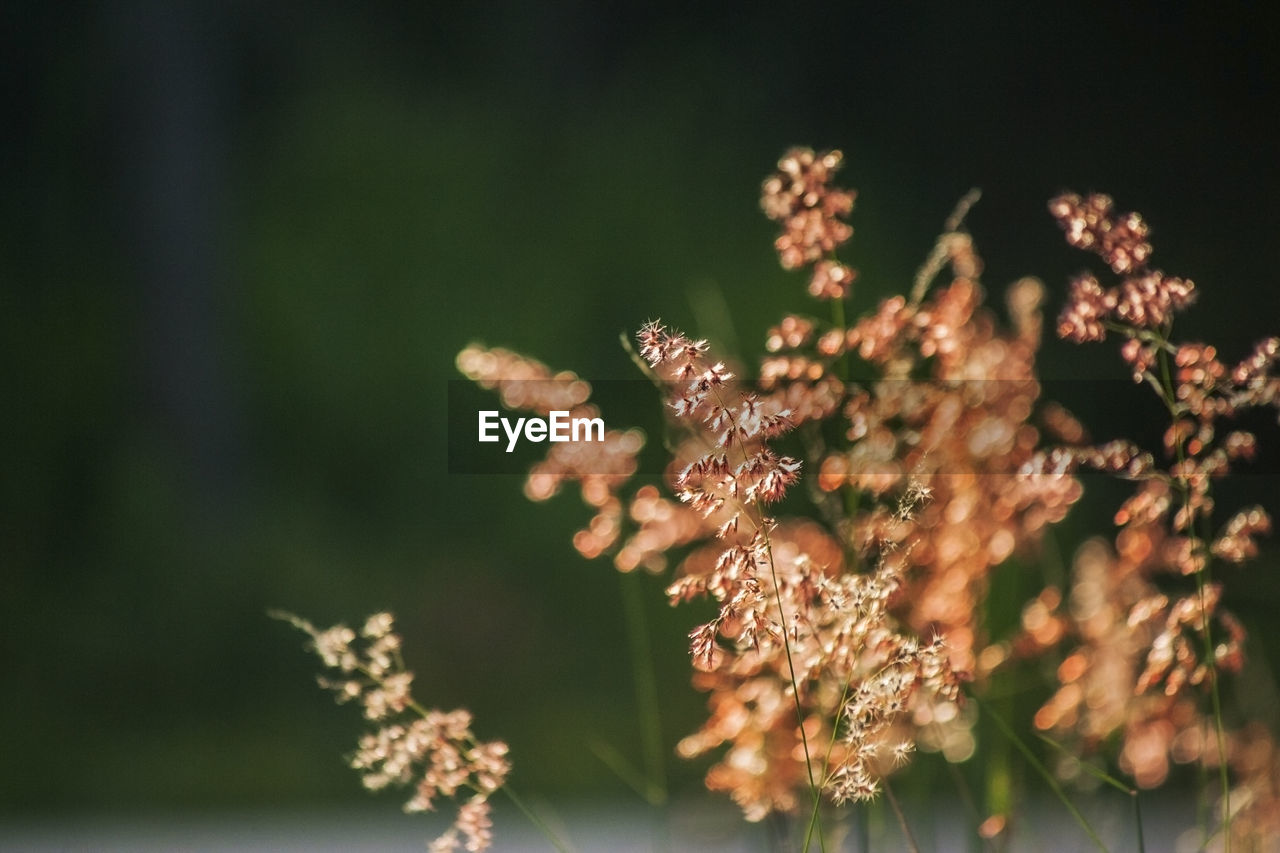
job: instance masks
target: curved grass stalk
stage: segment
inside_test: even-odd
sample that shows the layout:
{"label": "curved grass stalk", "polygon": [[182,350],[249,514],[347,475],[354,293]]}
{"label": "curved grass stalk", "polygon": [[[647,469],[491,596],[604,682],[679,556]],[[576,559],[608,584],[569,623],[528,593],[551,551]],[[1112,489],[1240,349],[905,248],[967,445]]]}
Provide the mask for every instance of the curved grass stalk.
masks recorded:
{"label": "curved grass stalk", "polygon": [[636,697],[641,720],[641,734],[645,768],[645,798],[652,806],[661,807],[667,803],[668,797],[660,709],[655,672],[653,666],[649,633],[639,586],[639,578],[632,572],[620,577],[623,594],[626,625]]}
{"label": "curved grass stalk", "polygon": [[[1206,590],[1210,577],[1212,554],[1206,549],[1203,566],[1194,574],[1203,630],[1205,660],[1209,675],[1211,700],[1218,753],[1219,778],[1222,790],[1222,829],[1225,853],[1231,853],[1232,842],[1229,772],[1220,688],[1220,672],[1216,664],[1216,654],[1212,636],[1211,620],[1206,608]],[[1159,341],[1164,344],[1159,350],[1160,380],[1158,384],[1161,398],[1175,422],[1179,415],[1169,364],[1171,346],[1166,330],[1159,335]],[[1190,487],[1184,476],[1173,478],[1181,497],[1184,511],[1189,510],[1191,500]],[[1189,516],[1187,532],[1193,555],[1200,540],[1195,529],[1195,517]],[[1175,444],[1178,461],[1181,466],[1186,460],[1183,444],[1180,438]]]}
{"label": "curved grass stalk", "polygon": [[907,847],[908,853],[920,853],[918,845],[910,829],[909,825],[889,782],[888,777],[886,776],[881,779],[887,799],[904,834],[904,840]]}
{"label": "curved grass stalk", "polygon": [[1031,767],[1043,778],[1050,789],[1069,812],[1076,822],[1098,849],[1106,853],[1108,849],[1097,833],[1065,793],[1058,782],[1022,739],[1016,733],[1008,723],[977,696],[970,694],[981,710],[991,718],[998,728],[1023,756]]}
{"label": "curved grass stalk", "polygon": [[574,853],[574,849],[561,840],[545,821],[536,814],[508,785],[504,785],[501,789],[510,800],[553,846],[560,853]]}
{"label": "curved grass stalk", "polygon": [[1133,806],[1136,825],[1137,842],[1139,853],[1145,853],[1144,829],[1143,825],[1139,794],[1137,789],[1129,786],[1097,767],[1076,757],[1062,745],[1042,734],[1037,734],[1038,738],[1043,742],[1076,761],[1083,770],[1100,781],[1124,793],[1131,798]]}

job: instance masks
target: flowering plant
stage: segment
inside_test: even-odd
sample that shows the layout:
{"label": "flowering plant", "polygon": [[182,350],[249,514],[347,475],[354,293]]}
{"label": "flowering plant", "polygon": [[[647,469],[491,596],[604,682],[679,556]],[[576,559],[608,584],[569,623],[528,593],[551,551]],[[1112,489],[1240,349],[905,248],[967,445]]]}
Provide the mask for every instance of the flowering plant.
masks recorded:
{"label": "flowering plant", "polygon": [[[976,725],[984,713],[1026,755],[1096,843],[1103,843],[1059,784],[1088,770],[1132,794],[1164,783],[1172,762],[1197,763],[1217,774],[1201,791],[1220,805],[1199,830],[1204,845],[1251,844],[1280,834],[1280,764],[1272,737],[1256,722],[1228,728],[1221,679],[1242,667],[1245,631],[1225,609],[1213,565],[1250,560],[1271,523],[1261,506],[1240,510],[1212,536],[1213,483],[1257,448],[1254,436],[1224,424],[1243,410],[1280,405],[1280,339],[1265,340],[1238,365],[1226,366],[1211,345],[1172,342],[1173,319],[1197,294],[1192,282],[1151,269],[1147,226],[1138,214],[1118,214],[1107,196],[1062,195],[1049,205],[1072,245],[1096,253],[1120,280],[1106,288],[1090,273],[1075,278],[1056,329],[1075,343],[1123,337],[1121,355],[1136,381],[1151,386],[1169,414],[1162,462],[1126,440],[1091,447],[1080,422],[1044,396],[1036,365],[1045,287],[1028,277],[1007,288],[1008,325],[986,306],[981,261],[963,222],[976,194],[962,200],[909,288],[849,322],[845,315],[857,273],[838,254],[850,238],[854,193],[833,184],[841,153],[793,149],[763,185],[762,209],[782,229],[775,243],[783,267],[806,272],[809,294],[829,307],[829,317],[788,315],[769,331],[756,379],[743,380],[704,342],[652,321],[639,329],[633,355],[663,397],[670,421],[670,459],[658,484],[638,475],[644,436],[635,430],[606,429],[598,441],[555,444],[527,476],[526,495],[541,501],[574,484],[594,515],[572,540],[586,558],[610,558],[618,571],[666,574],[671,604],[707,598],[714,616],[689,630],[693,686],[707,694],[708,719],[676,747],[684,759],[715,754],[705,785],[732,797],[748,820],[799,814],[804,849],[824,845],[823,815],[830,809],[886,796],[911,847],[912,834],[891,782],[918,749],[960,764],[976,754]],[[506,785],[506,746],[476,740],[467,713],[428,711],[412,699],[388,616],[374,616],[359,636],[340,626],[323,632],[293,617],[337,679],[323,682],[384,727],[364,739],[352,762],[370,788],[413,784],[412,811],[467,790],[456,824],[433,848],[481,850],[489,843],[487,797]],[[1082,497],[1082,466],[1132,481],[1137,490],[1118,512],[1114,546],[1094,538],[1078,550],[1068,589],[1049,583],[1025,604],[1012,632],[984,620],[997,568],[1016,555],[1033,558],[1045,547],[1045,534]],[[471,345],[457,356],[458,369],[520,412],[599,418],[588,381],[503,349]],[[1051,771],[984,698],[1003,671],[1029,662],[1050,662],[1057,682],[1032,722],[1059,760]],[[977,829],[985,839],[1009,835],[1011,814],[996,810]],[[1122,781],[1089,762],[1113,756]]]}

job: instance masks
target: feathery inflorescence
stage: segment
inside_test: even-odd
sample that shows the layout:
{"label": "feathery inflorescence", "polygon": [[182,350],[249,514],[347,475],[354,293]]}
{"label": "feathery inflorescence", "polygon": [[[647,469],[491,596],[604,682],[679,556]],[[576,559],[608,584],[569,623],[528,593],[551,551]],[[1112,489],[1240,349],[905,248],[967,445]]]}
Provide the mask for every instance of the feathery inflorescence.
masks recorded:
{"label": "feathery inflorescence", "polygon": [[[606,429],[602,441],[553,444],[526,479],[525,494],[542,501],[574,483],[594,515],[572,540],[584,557],[608,557],[619,571],[664,574],[669,602],[710,601],[710,618],[689,630],[693,686],[707,694],[708,719],[676,745],[683,758],[714,754],[705,785],[732,796],[749,820],[807,809],[816,823],[823,797],[838,804],[875,798],[918,749],[961,763],[975,754],[977,709],[965,694],[980,695],[1007,672],[1055,671],[1053,690],[1030,724],[1073,751],[1056,769],[1065,779],[1079,774],[1080,759],[1116,744],[1115,765],[1141,789],[1163,784],[1178,764],[1198,763],[1222,774],[1223,830],[1203,840],[1280,838],[1280,748],[1258,723],[1224,727],[1219,680],[1244,664],[1245,631],[1223,605],[1224,587],[1212,569],[1254,559],[1272,520],[1261,506],[1216,519],[1214,483],[1257,453],[1258,439],[1232,422],[1247,411],[1280,406],[1280,338],[1266,339],[1236,365],[1223,362],[1213,345],[1172,341],[1173,322],[1198,296],[1194,283],[1151,267],[1150,228],[1137,213],[1118,213],[1109,196],[1064,194],[1049,204],[1071,245],[1096,254],[1117,279],[1109,286],[1087,271],[1073,279],[1055,331],[1077,344],[1121,337],[1120,355],[1134,380],[1151,387],[1168,410],[1169,422],[1158,454],[1122,438],[1091,446],[1079,421],[1045,398],[1037,367],[1045,289],[1035,278],[1017,280],[1005,291],[1006,324],[986,304],[983,263],[962,221],[976,194],[964,198],[909,286],[846,321],[857,274],[838,254],[849,241],[855,193],[836,184],[842,153],[794,148],[762,184],[761,209],[781,228],[774,244],[783,268],[802,271],[827,318],[791,313],[767,331],[756,377],[747,379],[708,343],[652,321],[636,333],[637,361],[658,388],[667,416],[669,460],[658,482],[638,474],[643,437],[637,430]],[[411,810],[472,790],[438,849],[482,849],[489,840],[487,797],[506,780],[505,745],[475,741],[466,712],[427,712],[413,702],[388,617],[379,616],[358,636],[341,626],[322,632],[295,618],[337,678],[324,682],[382,724],[352,760],[369,787],[415,784]],[[1015,556],[1034,562],[1047,531],[1082,497],[1081,468],[1132,480],[1136,491],[1117,511],[1114,543],[1092,538],[1078,549],[1067,584],[1047,585],[1024,604],[1015,629],[994,628],[987,619],[996,569]],[[540,415],[559,410],[584,418],[602,417],[585,380],[504,349],[470,345],[456,359],[462,374],[499,394],[506,408]]]}
{"label": "feathery inflorescence", "polygon": [[310,647],[320,658],[328,673],[319,677],[320,685],[333,691],[339,703],[358,703],[367,719],[380,727],[362,736],[349,765],[359,773],[365,787],[374,792],[390,787],[409,787],[414,792],[403,808],[408,812],[433,811],[441,800],[461,799],[453,825],[429,845],[433,853],[446,853],[462,848],[471,853],[488,849],[492,841],[489,797],[503,786],[509,773],[508,747],[503,741],[479,741],[472,732],[472,715],[464,710],[440,711],[423,707],[411,696],[413,674],[405,669],[400,653],[402,641],[388,612],[371,615],[358,633],[342,623],[323,630],[294,615],[278,615],[311,637]]}

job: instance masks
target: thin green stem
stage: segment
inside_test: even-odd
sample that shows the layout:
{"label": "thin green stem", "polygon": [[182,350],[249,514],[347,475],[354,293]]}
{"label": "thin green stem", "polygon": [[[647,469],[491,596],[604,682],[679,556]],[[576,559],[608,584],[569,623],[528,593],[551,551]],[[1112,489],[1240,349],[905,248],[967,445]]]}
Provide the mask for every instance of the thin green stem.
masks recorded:
{"label": "thin green stem", "polygon": [[[797,719],[797,723],[801,737],[809,785],[816,809],[820,806],[821,791],[815,781],[804,721],[804,716],[799,694],[793,659],[788,638],[788,628],[767,524],[762,507],[757,499],[757,511],[761,517],[760,529],[763,535],[780,618],[780,622]],[[824,853],[826,849],[820,825],[815,827],[820,850]]]}
{"label": "thin green stem", "polygon": [[870,803],[862,802],[857,809],[856,832],[856,848],[859,853],[870,853],[871,848],[870,839]]}
{"label": "thin green stem", "polygon": [[969,820],[972,837],[978,839],[984,849],[991,850],[991,842],[982,836],[979,831],[982,821],[982,817],[978,810],[974,797],[967,781],[958,767],[951,762],[943,759],[949,771],[961,802],[965,809]]}
{"label": "thin green stem", "polygon": [[[773,553],[767,516],[762,501],[757,497],[753,504],[758,523],[752,518],[750,512],[745,513],[763,539],[779,615],[779,619],[798,725],[802,743],[810,791],[815,802],[820,800],[821,792],[814,779],[812,760],[804,724],[805,720],[798,687],[793,657],[788,636],[788,625]],[[716,390],[717,405],[728,414],[730,429],[745,460],[750,456],[730,407],[726,406]],[[653,370],[647,366],[630,345],[630,340],[624,335],[621,343],[644,373],[662,387],[661,381]],[[817,833],[820,849],[825,853],[825,843],[819,826]]]}
{"label": "thin green stem", "polygon": [[770,573],[777,599],[781,630],[788,666],[789,678],[793,692],[794,703],[797,714],[797,724],[800,730],[806,763],[808,782],[817,800],[818,795],[817,785],[814,776],[804,723],[803,709],[800,700],[796,675],[788,638],[788,629],[785,609],[782,604],[779,584],[766,525],[762,525],[765,537],[766,551],[770,565]]}
{"label": "thin green stem", "polygon": [[1153,331],[1142,329],[1136,329],[1114,321],[1105,320],[1101,323],[1106,330],[1156,346],[1160,350],[1172,355],[1176,353],[1176,348],[1167,340],[1167,336],[1158,331]]}
{"label": "thin green stem", "polygon": [[640,578],[632,573],[620,573],[626,625],[631,659],[632,674],[641,721],[641,734],[647,781],[647,798],[653,806],[663,806],[668,798],[659,700],[651,650],[651,645],[640,587]]}
{"label": "thin green stem", "polygon": [[653,806],[660,806],[659,793],[641,769],[637,768],[616,748],[606,741],[598,738],[589,738],[587,744],[592,753],[626,785],[630,788],[641,798]]}
{"label": "thin green stem", "polygon": [[1061,802],[1092,842],[1105,853],[1108,849],[1083,815],[1065,794],[1058,782],[1022,739],[1018,737],[1010,725],[979,698],[971,695],[983,712],[989,716],[1001,732],[1023,756],[1030,766],[1043,778],[1050,789]]}
{"label": "thin green stem", "polygon": [[807,853],[811,845],[813,836],[818,825],[820,808],[821,802],[820,798],[815,798],[813,806],[802,845],[802,853]]}
{"label": "thin green stem", "polygon": [[[839,297],[831,300],[833,326],[843,333],[846,327],[845,297]],[[835,365],[838,377],[845,382],[849,381],[850,371],[850,355],[846,347],[842,347],[844,354],[836,361]]]}
{"label": "thin green stem", "polygon": [[920,853],[918,845],[910,829],[909,825],[890,784],[887,774],[881,780],[886,796],[904,834],[904,840],[909,853]]}
{"label": "thin green stem", "polygon": [[[836,707],[835,721],[833,722],[831,737],[824,757],[822,770],[819,775],[824,787],[827,781],[827,772],[830,765],[830,759],[839,730],[839,719],[848,696],[851,679],[845,681],[840,701]],[[807,853],[814,833],[818,825],[821,799],[817,797],[814,802],[802,847],[802,853]]]}
{"label": "thin green stem", "polygon": [[1209,791],[1209,771],[1204,761],[1197,762],[1197,785],[1199,795],[1196,799],[1196,822],[1206,845],[1211,835],[1209,808],[1208,799],[1205,792]]}
{"label": "thin green stem", "polygon": [[572,853],[572,848],[563,843],[552,829],[531,809],[523,801],[509,786],[505,785],[500,788],[508,798],[543,835],[554,848],[561,853]]}
{"label": "thin green stem", "polygon": [[1216,666],[1215,653],[1211,637],[1208,614],[1205,608],[1206,599],[1205,594],[1206,582],[1202,572],[1196,574],[1197,586],[1205,637],[1205,652],[1209,668],[1211,700],[1215,726],[1218,753],[1219,773],[1223,802],[1223,830],[1226,853],[1231,852],[1231,820],[1229,775],[1225,733],[1219,684],[1219,671]]}
{"label": "thin green stem", "polygon": [[[1216,653],[1212,637],[1211,622],[1207,606],[1206,590],[1210,577],[1212,553],[1206,547],[1202,564],[1194,574],[1203,631],[1205,661],[1209,672],[1211,700],[1218,752],[1219,777],[1222,790],[1222,821],[1225,852],[1231,852],[1231,820],[1229,772],[1220,688],[1220,672],[1216,665]],[[1193,560],[1197,558],[1199,540],[1195,527],[1195,517],[1191,510],[1191,490],[1184,469],[1186,458],[1182,437],[1176,434],[1174,442],[1180,473],[1174,480],[1178,487],[1186,520],[1187,532]],[[1173,385],[1169,362],[1171,347],[1167,346],[1158,350],[1164,401],[1175,424],[1179,417],[1176,394]],[[1168,345],[1167,332],[1160,337]]]}
{"label": "thin green stem", "polygon": [[1081,760],[1062,745],[1050,738],[1042,734],[1037,734],[1038,739],[1050,746],[1064,755],[1076,761],[1081,769],[1100,781],[1130,796],[1136,796],[1137,790],[1110,775],[1100,768]]}
{"label": "thin green stem", "polygon": [[794,849],[791,834],[791,822],[789,817],[786,813],[775,811],[770,813],[766,821],[771,839],[771,847],[778,853],[793,853]]}
{"label": "thin green stem", "polygon": [[[810,752],[792,653],[788,636],[789,630],[773,553],[767,515],[762,501],[758,496],[753,503],[758,522],[748,516],[763,539],[777,606],[789,677],[805,761],[807,778],[813,800],[818,803],[821,797],[821,791],[814,778],[812,758]],[[715,391],[717,403],[729,416],[730,429],[745,460],[750,456],[735,419],[719,394]],[[825,844],[820,826],[816,830],[820,850],[825,853]]]}
{"label": "thin green stem", "polygon": [[1145,847],[1144,828],[1141,807],[1141,800],[1136,789],[1133,793],[1132,800],[1137,831],[1138,849],[1140,853],[1145,853],[1146,849]]}
{"label": "thin green stem", "polygon": [[981,196],[980,189],[972,188],[959,200],[944,224],[942,233],[937,239],[927,258],[915,275],[908,304],[914,307],[922,302],[932,282],[950,257],[950,241],[957,235],[965,217],[973,205],[977,203]]}
{"label": "thin green stem", "polygon": [[[559,837],[541,817],[523,802],[508,782],[504,782],[499,788],[552,845],[559,853],[572,853],[573,848],[563,841]],[[411,701],[409,708],[424,717],[427,716],[427,711],[417,702]],[[478,742],[473,735],[469,735],[468,740],[472,746],[479,746]]]}
{"label": "thin green stem", "polygon": [[1131,798],[1134,810],[1139,853],[1145,853],[1144,833],[1139,796],[1139,791],[1107,773],[1100,768],[1081,760],[1062,745],[1042,734],[1038,734],[1039,739],[1064,755],[1074,759],[1082,769],[1100,781],[1124,793]]}

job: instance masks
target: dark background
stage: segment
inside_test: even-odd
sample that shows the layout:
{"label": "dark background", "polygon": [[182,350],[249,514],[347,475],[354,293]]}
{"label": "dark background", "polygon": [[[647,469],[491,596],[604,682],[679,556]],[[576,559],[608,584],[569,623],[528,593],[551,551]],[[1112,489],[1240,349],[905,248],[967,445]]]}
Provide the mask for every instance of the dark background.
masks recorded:
{"label": "dark background", "polygon": [[[788,310],[815,310],[800,277],[779,270],[757,202],[760,180],[792,143],[845,150],[844,182],[861,190],[848,257],[861,272],[856,309],[906,287],[954,202],[973,185],[985,193],[970,219],[993,292],[1026,273],[1043,276],[1056,314],[1069,276],[1089,262],[1066,247],[1045,203],[1064,188],[1107,191],[1151,222],[1158,266],[1197,281],[1202,296],[1179,335],[1214,340],[1227,360],[1280,327],[1276,21],[1237,4],[896,4],[890,9],[663,4],[610,8],[587,1],[538,4],[7,2],[1,11],[0,195],[0,643],[0,809],[11,814],[311,805],[366,800],[339,757],[353,745],[359,720],[317,691],[298,637],[264,613],[284,606],[326,624],[388,607],[398,614],[425,702],[475,710],[479,735],[509,739],[522,788],[557,795],[624,791],[584,743],[595,736],[639,760],[618,582],[610,566],[579,560],[568,535],[587,513],[574,497],[526,506],[517,477],[448,475],[446,390],[456,352],[473,339],[510,346],[595,379],[634,376],[617,336],[655,316],[716,337],[730,353],[758,353],[765,328]],[[684,634],[701,612],[665,608],[657,579],[646,579],[669,745],[698,724],[702,699],[688,688]],[[1274,553],[1233,580],[1266,669],[1277,595]],[[1125,378],[1110,345],[1081,348],[1046,342],[1047,376]],[[1119,430],[1123,380],[1071,401],[1103,438]],[[1087,530],[1105,530],[1109,507],[1079,508],[1057,538],[1067,553]],[[673,763],[678,790],[696,789],[703,768]],[[1273,497],[1275,478],[1259,478],[1246,488]]]}

